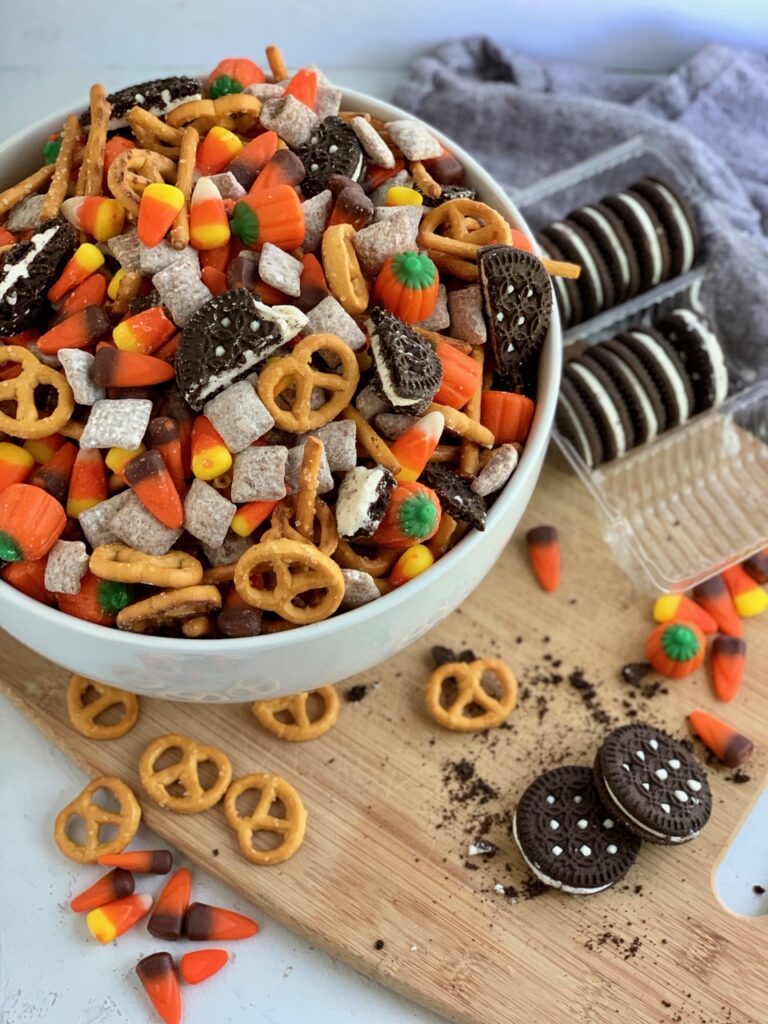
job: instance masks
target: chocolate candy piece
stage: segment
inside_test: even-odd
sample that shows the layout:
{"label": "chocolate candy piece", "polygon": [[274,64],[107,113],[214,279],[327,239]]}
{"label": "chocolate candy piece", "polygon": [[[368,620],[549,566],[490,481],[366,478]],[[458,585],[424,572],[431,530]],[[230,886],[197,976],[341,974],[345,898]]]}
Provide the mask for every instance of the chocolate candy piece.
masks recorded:
{"label": "chocolate candy piece", "polygon": [[380,388],[384,396],[397,411],[411,411],[414,407],[431,401],[439,388],[442,380],[442,367],[432,347],[411,328],[391,313],[375,306],[369,313],[368,330]]}
{"label": "chocolate candy piece", "polygon": [[503,372],[522,366],[543,344],[551,320],[552,304],[552,289],[549,276],[538,258],[532,254],[509,246],[489,246],[479,250],[478,265],[491,341],[498,369]]}
{"label": "chocolate candy piece", "polygon": [[176,376],[179,387],[190,406],[197,412],[211,398],[248,374],[284,342],[281,333],[266,307],[262,307],[246,289],[239,288],[215,297],[204,304],[183,329],[176,357]]}
{"label": "chocolate candy piece", "polygon": [[524,860],[535,876],[545,884],[571,894],[586,895],[603,891],[623,878],[636,859],[640,848],[640,840],[619,825],[602,804],[589,767],[563,766],[549,771],[538,777],[524,792],[517,806],[513,823],[513,834]]}
{"label": "chocolate candy piece", "polygon": [[711,816],[712,798],[705,772],[696,759],[683,744],[665,732],[650,725],[634,724],[618,728],[606,738],[597,755],[594,768],[595,782],[602,798],[611,811],[631,832],[653,843],[667,845],[684,843],[696,837]]}
{"label": "chocolate candy piece", "polygon": [[[199,80],[183,76],[176,76],[145,82],[125,88],[107,96],[107,100],[113,108],[108,126],[108,131],[115,131],[127,125],[126,115],[135,106],[140,106],[156,116],[162,116],[183,102],[200,99],[202,95],[201,84]],[[86,110],[80,116],[79,121],[82,128],[87,129],[90,125],[90,111]]]}
{"label": "chocolate candy piece", "polygon": [[487,506],[484,498],[472,490],[469,481],[443,466],[438,464],[428,464],[419,480],[437,493],[443,510],[456,520],[466,522],[480,531],[485,529],[487,513]]}
{"label": "chocolate candy piece", "polygon": [[364,155],[354,131],[339,117],[326,117],[304,145],[298,151],[307,173],[302,185],[305,197],[309,198],[324,190],[328,179],[335,174],[345,175],[355,181],[360,179],[365,164]]}
{"label": "chocolate candy piece", "polygon": [[73,227],[62,219],[56,218],[45,221],[29,240],[16,243],[5,253],[0,272],[0,335],[14,335],[32,326],[48,308],[46,295],[49,289],[58,277],[64,265],[74,252],[77,244],[77,235]]}

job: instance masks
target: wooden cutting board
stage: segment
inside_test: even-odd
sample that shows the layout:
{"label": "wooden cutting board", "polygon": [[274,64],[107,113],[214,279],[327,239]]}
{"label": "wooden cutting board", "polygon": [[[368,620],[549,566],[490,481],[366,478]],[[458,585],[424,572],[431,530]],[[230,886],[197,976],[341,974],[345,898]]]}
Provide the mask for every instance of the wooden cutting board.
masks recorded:
{"label": "wooden cutting board", "polygon": [[[644,845],[638,863],[619,887],[596,897],[570,897],[534,886],[509,835],[510,815],[523,788],[542,770],[563,763],[591,763],[597,744],[612,724],[644,719],[685,735],[685,714],[695,706],[716,707],[704,670],[692,679],[633,688],[619,678],[622,664],[642,660],[650,602],[633,591],[602,542],[593,504],[574,478],[550,459],[521,529],[487,579],[458,612],[392,661],[339,687],[367,686],[363,700],[343,701],[339,722],[326,736],[306,744],[286,744],[261,731],[245,705],[196,706],[143,699],[140,722],[125,738],[102,744],[80,738],[68,725],[64,704],[65,673],[5,636],[0,655],[0,686],[31,720],[86,771],[121,775],[141,795],[135,766],[149,739],[166,732],[188,733],[229,753],[237,776],[262,768],[282,774],[299,788],[309,811],[307,837],[299,854],[282,866],[261,869],[242,860],[219,807],[191,820],[141,800],[148,826],[287,926],[364,973],[450,1019],[473,1024],[509,1024],[513,1021],[601,1024],[623,1019],[634,1023],[753,1024],[765,1021],[768,992],[764,958],[768,919],[738,918],[723,909],[712,890],[713,869],[738,823],[760,792],[768,763],[768,621],[748,623],[749,667],[743,693],[724,715],[754,739],[758,752],[746,769],[751,781],[736,785],[733,771],[715,766],[709,770],[715,799],[713,819],[698,841],[678,850]],[[444,732],[424,715],[422,695],[432,644],[473,648],[478,655],[501,655],[513,666],[521,683],[521,699],[506,728],[475,736]],[[522,539],[526,528],[545,521],[560,527],[565,577],[556,595],[546,595],[531,581]],[[499,846],[494,857],[469,856],[468,844],[482,837]],[[58,808],[49,807],[50,826]]]}

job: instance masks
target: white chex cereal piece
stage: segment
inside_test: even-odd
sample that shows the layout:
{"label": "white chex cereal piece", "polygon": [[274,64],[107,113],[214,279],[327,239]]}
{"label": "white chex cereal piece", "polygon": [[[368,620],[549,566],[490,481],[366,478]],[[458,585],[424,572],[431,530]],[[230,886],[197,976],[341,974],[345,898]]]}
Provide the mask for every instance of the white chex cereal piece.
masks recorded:
{"label": "white chex cereal piece", "polygon": [[389,135],[408,160],[427,160],[439,157],[442,153],[442,148],[440,144],[422,123],[414,120],[404,119],[388,122],[386,127]]}
{"label": "white chex cereal piece", "polygon": [[122,506],[112,518],[110,525],[117,538],[135,549],[151,555],[162,555],[167,553],[182,533],[182,529],[172,529],[164,525],[148,510],[134,493],[130,492]]}
{"label": "white chex cereal piece", "polygon": [[341,604],[342,610],[350,610],[371,602],[381,596],[374,579],[369,573],[357,570],[342,569],[345,585],[344,595]]}
{"label": "white chex cereal piece", "polygon": [[385,412],[375,416],[375,428],[386,440],[395,441],[418,421],[418,417],[413,416],[406,414]]}
{"label": "white chex cereal piece", "polygon": [[487,330],[483,312],[482,294],[479,285],[470,285],[450,292],[448,296],[448,304],[452,335],[473,345],[485,344],[487,338]]}
{"label": "white chex cereal piece", "polygon": [[354,423],[349,420],[339,420],[331,422],[320,428],[309,432],[301,438],[301,442],[305,441],[307,436],[315,436],[323,441],[325,454],[331,472],[347,472],[355,467],[357,460],[356,429]]}
{"label": "white chex cereal piece", "polygon": [[353,237],[353,243],[363,271],[369,277],[377,276],[387,257],[406,251],[413,247],[413,233],[410,217],[404,208],[397,210],[397,214],[377,223],[371,224],[357,232]]}
{"label": "white chex cereal piece", "polygon": [[199,262],[195,255],[195,264],[185,261],[176,261],[152,277],[152,283],[159,293],[162,303],[169,309],[172,319],[178,327],[184,327],[201,306],[214,296],[200,279]]}
{"label": "white chex cereal piece", "polygon": [[8,231],[19,232],[35,229],[39,226],[41,210],[46,198],[45,194],[39,195],[29,195],[12,209],[9,215],[5,226]]}
{"label": "white chex cereal piece", "polygon": [[232,564],[238,560],[246,550],[254,544],[254,539],[250,537],[243,537],[229,530],[221,545],[215,547],[203,544],[203,551],[209,563],[213,567]]}
{"label": "white chex cereal piece", "polygon": [[199,257],[196,249],[189,245],[179,250],[171,246],[166,238],[156,245],[149,247],[139,241],[139,268],[144,275],[151,276],[176,263],[186,263],[199,274],[200,270],[199,263]]}
{"label": "white chex cereal piece", "polygon": [[357,409],[366,420],[370,422],[374,417],[390,409],[390,403],[382,396],[369,384],[364,387],[356,396],[354,404]]}
{"label": "white chex cereal piece", "polygon": [[433,331],[439,331],[449,327],[451,322],[448,310],[447,293],[444,285],[440,283],[435,308],[429,317],[419,322],[418,326]]}
{"label": "white chex cereal piece", "polygon": [[107,544],[115,543],[120,540],[119,535],[112,529],[111,524],[113,518],[133,495],[132,490],[128,489],[116,494],[110,498],[80,513],[78,520],[80,526],[88,542],[92,548]]}
{"label": "white chex cereal piece", "polygon": [[401,206],[381,206],[375,207],[374,212],[373,223],[377,223],[393,216],[401,214],[403,211],[407,213],[411,222],[411,229],[413,233],[413,248],[416,248],[416,240],[420,226],[421,219],[426,211],[424,205],[405,205]]}
{"label": "white chex cereal piece", "polygon": [[229,451],[234,454],[245,449],[274,426],[274,419],[262,402],[252,384],[244,380],[227,388],[204,405],[204,414],[221,436]]}
{"label": "white chex cereal piece", "polygon": [[265,129],[274,131],[291,149],[296,149],[308,141],[312,133],[319,126],[319,120],[314,111],[291,95],[286,95],[264,101],[260,115],[260,123]]}
{"label": "white chex cereal piece", "polygon": [[249,447],[237,454],[234,460],[231,494],[232,501],[237,503],[278,500],[286,496],[285,472],[288,448],[281,445],[259,447]]}
{"label": "white chex cereal piece", "polygon": [[265,243],[262,248],[259,263],[259,276],[264,282],[293,297],[298,297],[301,293],[301,275],[303,268],[303,264],[288,253],[270,243]]}
{"label": "white chex cereal piece", "polygon": [[133,450],[141,444],[152,413],[152,402],[144,399],[101,399],[93,405],[80,440],[80,449],[117,447]]}
{"label": "white chex cereal piece", "polygon": [[351,120],[350,125],[367,155],[374,164],[386,168],[393,168],[395,164],[395,157],[390,149],[372,125],[362,117],[356,117]]}
{"label": "white chex cereal piece", "polygon": [[184,528],[204,544],[214,548],[223,544],[237,507],[209,484],[199,479],[195,479],[186,495],[184,502]]}
{"label": "white chex cereal piece", "polygon": [[305,232],[303,246],[304,252],[314,252],[320,243],[333,206],[333,194],[327,189],[304,201],[301,208],[304,216]]}
{"label": "white chex cereal piece", "polygon": [[72,390],[75,402],[80,405],[92,405],[96,402],[105,398],[105,389],[96,385],[92,379],[92,367],[94,360],[94,356],[87,352],[77,349],[61,349],[58,353],[59,360]]}
{"label": "white chex cereal piece", "polygon": [[343,340],[353,351],[357,351],[365,345],[366,336],[354,320],[334,297],[329,295],[307,313],[306,333],[311,334],[331,333]]}
{"label": "white chex cereal piece", "polygon": [[517,466],[519,459],[518,450],[511,444],[504,444],[495,450],[483,469],[471,483],[472,491],[482,496],[495,492],[505,485]]}
{"label": "white chex cereal piece", "polygon": [[263,101],[270,99],[281,97],[284,93],[284,87],[278,83],[272,83],[263,82],[259,83],[254,83],[244,88],[242,93],[255,96]]}
{"label": "white chex cereal piece", "polygon": [[140,271],[140,260],[141,246],[136,228],[131,228],[128,232],[110,238],[106,244],[109,252],[121,265],[124,270],[132,272]]}
{"label": "white chex cereal piece", "polygon": [[211,181],[215,186],[223,199],[238,199],[245,195],[246,191],[234,175],[230,171],[226,171],[210,176]]}
{"label": "white chex cereal piece", "polygon": [[[290,493],[296,493],[300,485],[300,473],[306,441],[289,450],[286,462],[286,470],[285,481]],[[319,466],[317,494],[322,494],[332,490],[334,483],[326,454],[324,451]]]}
{"label": "white chex cereal piece", "polygon": [[49,552],[45,568],[44,581],[45,589],[53,593],[76,594],[80,592],[82,579],[88,569],[89,559],[85,544],[81,541],[66,541],[58,540]]}
{"label": "white chex cereal piece", "polygon": [[318,82],[316,105],[316,113],[319,121],[323,121],[326,117],[338,115],[342,103],[343,93],[341,89],[330,84],[327,80]]}

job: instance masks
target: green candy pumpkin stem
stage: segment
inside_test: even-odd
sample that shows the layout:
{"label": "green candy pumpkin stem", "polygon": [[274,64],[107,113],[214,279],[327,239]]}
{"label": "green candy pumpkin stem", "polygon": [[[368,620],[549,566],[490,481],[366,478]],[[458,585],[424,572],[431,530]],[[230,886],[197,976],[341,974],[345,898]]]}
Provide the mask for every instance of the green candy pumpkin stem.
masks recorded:
{"label": "green candy pumpkin stem", "polygon": [[694,631],[684,624],[672,624],[664,632],[662,638],[662,648],[667,656],[674,661],[683,662],[688,661],[698,653],[700,648],[700,643]]}
{"label": "green candy pumpkin stem", "polygon": [[434,264],[427,254],[413,251],[409,251],[395,255],[392,262],[392,272],[399,283],[410,289],[419,290],[430,287],[433,283],[437,272]]}
{"label": "green candy pumpkin stem", "polygon": [[258,215],[247,203],[241,200],[235,204],[230,226],[232,233],[237,237],[247,246],[254,246],[260,237],[260,223]]}
{"label": "green candy pumpkin stem", "polygon": [[243,91],[243,86],[240,82],[228,75],[219,75],[212,83],[209,89],[209,96],[213,99],[226,95],[239,93]]}
{"label": "green candy pumpkin stem", "polygon": [[435,505],[426,494],[419,493],[412,496],[403,502],[398,511],[398,522],[403,534],[418,541],[428,536],[436,525],[438,511]]}

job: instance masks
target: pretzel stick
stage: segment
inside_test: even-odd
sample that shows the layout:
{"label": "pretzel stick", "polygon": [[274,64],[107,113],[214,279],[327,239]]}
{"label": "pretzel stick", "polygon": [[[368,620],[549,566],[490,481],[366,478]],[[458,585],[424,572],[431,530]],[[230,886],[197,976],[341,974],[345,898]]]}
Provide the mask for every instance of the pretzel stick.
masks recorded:
{"label": "pretzel stick", "polygon": [[570,279],[578,279],[582,270],[581,266],[573,263],[562,261],[553,260],[545,258],[540,258],[543,265],[547,272],[552,276],[557,276]]}
{"label": "pretzel stick", "polygon": [[186,620],[182,625],[181,630],[184,636],[188,638],[199,638],[212,635],[215,631],[215,624],[213,618],[208,615],[201,615]]}
{"label": "pretzel stick", "polygon": [[[485,350],[484,345],[473,347],[472,358],[480,365],[480,377],[477,388],[466,404],[465,412],[468,417],[476,422],[480,421],[481,404],[483,389],[483,376],[482,372],[484,364]],[[479,456],[479,450],[477,445],[468,439],[462,443],[460,465],[460,473],[464,476],[473,476],[478,472]]]}
{"label": "pretzel stick", "polygon": [[171,232],[171,244],[174,249],[184,249],[189,243],[189,205],[192,188],[192,180],[195,167],[197,149],[199,141],[199,133],[192,125],[185,129],[181,138],[177,170],[176,186],[182,191],[185,201],[174,222]]}
{"label": "pretzel stick", "polygon": [[104,159],[104,149],[106,144],[109,120],[112,108],[106,99],[106,93],[103,85],[95,84],[91,89],[91,122],[84,162],[86,169],[85,195],[99,196],[102,192]]}
{"label": "pretzel stick", "polygon": [[41,222],[58,215],[68,190],[75,153],[75,148],[78,141],[80,129],[78,120],[75,115],[70,115],[65,122],[59,151],[54,166],[53,176],[40,215]]}
{"label": "pretzel stick", "polygon": [[143,276],[139,272],[133,271],[128,271],[122,277],[120,283],[117,296],[111,306],[111,312],[121,314],[126,312],[133,299],[137,297]]}
{"label": "pretzel stick", "polygon": [[266,55],[273,77],[274,82],[279,82],[288,78],[288,70],[284,60],[282,52],[278,46],[269,44],[266,48]]}
{"label": "pretzel stick", "polygon": [[84,424],[74,420],[70,420],[69,422],[58,428],[58,433],[67,438],[74,440],[79,440],[84,430]]}
{"label": "pretzel stick", "polygon": [[434,180],[425,167],[422,161],[412,161],[410,164],[410,169],[414,182],[422,193],[431,198],[435,199],[439,198],[442,192],[442,188],[440,184]]}
{"label": "pretzel stick", "polygon": [[443,464],[453,462],[460,453],[460,447],[455,445],[438,444],[429,459],[430,463]]}
{"label": "pretzel stick", "polygon": [[414,330],[434,345],[443,342],[448,344],[467,354],[471,354],[473,350],[474,346],[464,340],[445,335],[420,327],[416,326]]}
{"label": "pretzel stick", "polygon": [[300,483],[296,501],[295,520],[298,531],[308,540],[312,543],[314,532],[315,505],[317,497],[318,479],[321,462],[324,452],[324,445],[321,439],[311,435],[305,443],[300,473]]}
{"label": "pretzel stick", "polygon": [[434,535],[426,545],[435,558],[440,557],[446,550],[452,536],[456,530],[457,522],[448,514],[444,511],[438,529]]}
{"label": "pretzel stick", "polygon": [[473,441],[482,447],[490,448],[494,443],[494,436],[491,431],[471,419],[466,415],[450,407],[432,402],[428,408],[428,412],[438,411],[443,414],[446,428],[465,439]]}
{"label": "pretzel stick", "polygon": [[352,406],[347,406],[342,412],[343,416],[355,423],[358,442],[376,463],[388,469],[395,475],[400,471],[401,467],[389,448],[384,441],[357,410]]}
{"label": "pretzel stick", "polygon": [[17,205],[30,195],[36,193],[52,176],[54,172],[54,164],[43,167],[18,183],[0,194],[0,216]]}
{"label": "pretzel stick", "polygon": [[212,584],[216,585],[221,583],[230,582],[234,579],[235,571],[237,563],[234,562],[223,565],[209,568],[204,571],[203,577],[201,582],[205,584]]}

